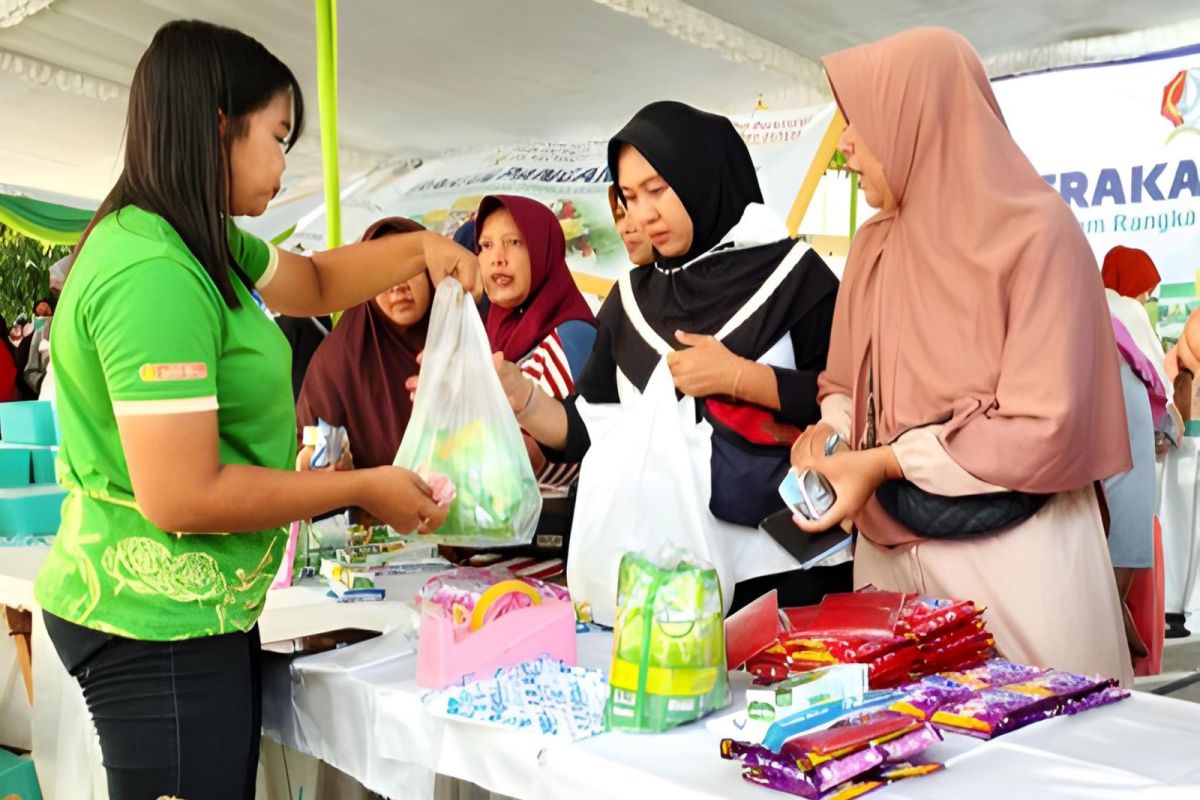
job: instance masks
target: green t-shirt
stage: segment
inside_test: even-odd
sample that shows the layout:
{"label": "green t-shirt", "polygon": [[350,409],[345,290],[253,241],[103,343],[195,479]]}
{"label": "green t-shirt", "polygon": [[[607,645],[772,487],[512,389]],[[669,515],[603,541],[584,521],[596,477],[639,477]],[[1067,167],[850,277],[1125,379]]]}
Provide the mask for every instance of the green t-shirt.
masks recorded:
{"label": "green t-shirt", "polygon": [[[285,338],[232,269],[230,275],[242,307],[230,309],[203,268],[166,220],[132,205],[99,221],[74,264],[56,312],[52,358],[62,439],[58,477],[68,490],[61,527],[35,585],[35,597],[44,609],[73,623],[130,638],[162,641],[249,630],[255,623],[281,560],[286,535],[283,529],[227,534],[179,534],[159,530],[138,511],[116,423],[117,416],[217,411],[221,463],[291,469],[295,457],[296,427],[291,388],[291,352]],[[259,289],[273,278],[278,255],[273,247],[229,224],[229,243],[236,262]],[[190,442],[163,442],[187,453]]]}

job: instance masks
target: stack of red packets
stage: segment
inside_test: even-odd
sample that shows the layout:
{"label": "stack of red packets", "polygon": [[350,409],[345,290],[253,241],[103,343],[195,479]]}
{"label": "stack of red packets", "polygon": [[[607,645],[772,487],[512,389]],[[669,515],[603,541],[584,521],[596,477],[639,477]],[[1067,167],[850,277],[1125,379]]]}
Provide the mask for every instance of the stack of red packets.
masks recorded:
{"label": "stack of red packets", "polygon": [[983,609],[970,602],[878,591],[870,587],[859,592],[829,595],[819,605],[784,610],[792,629],[780,635],[776,642],[746,662],[748,668],[761,682],[774,682],[796,673],[840,663],[867,663],[870,685],[873,689],[893,687],[931,673],[970,669],[995,655],[994,640],[981,616]]}

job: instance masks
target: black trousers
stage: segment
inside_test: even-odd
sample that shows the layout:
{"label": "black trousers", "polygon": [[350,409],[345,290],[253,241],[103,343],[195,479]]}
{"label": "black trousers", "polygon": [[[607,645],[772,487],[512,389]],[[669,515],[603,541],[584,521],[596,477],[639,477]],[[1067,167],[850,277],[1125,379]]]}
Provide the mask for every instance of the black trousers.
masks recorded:
{"label": "black trousers", "polygon": [[730,615],[772,590],[777,590],[779,607],[784,608],[818,604],[826,594],[853,591],[853,561],[830,567],[815,567],[809,570],[799,570],[760,577],[736,583]]}
{"label": "black trousers", "polygon": [[261,734],[262,698],[261,648],[258,630],[172,642],[139,641],[93,631],[45,613],[46,628],[63,663],[80,684],[99,736],[111,800],[153,800],[165,794],[190,800],[253,800]]}

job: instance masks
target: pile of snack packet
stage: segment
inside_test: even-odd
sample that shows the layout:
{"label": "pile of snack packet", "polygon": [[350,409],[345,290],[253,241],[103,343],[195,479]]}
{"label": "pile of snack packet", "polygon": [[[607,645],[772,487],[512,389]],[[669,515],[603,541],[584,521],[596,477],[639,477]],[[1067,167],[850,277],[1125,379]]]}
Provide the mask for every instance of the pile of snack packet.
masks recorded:
{"label": "pile of snack packet", "polygon": [[776,752],[768,747],[726,739],[721,742],[722,758],[741,762],[743,779],[763,786],[813,800],[849,800],[900,780],[929,774],[944,768],[939,763],[912,763],[928,747],[941,740],[941,734],[931,724],[901,713],[884,709],[851,716],[825,729],[791,738]]}
{"label": "pile of snack packet", "polygon": [[347,545],[333,551],[333,558],[323,557],[320,564],[320,575],[327,580],[331,591],[341,599],[365,599],[373,594],[382,599],[384,590],[376,588],[376,579],[382,575],[437,571],[449,567],[449,562],[438,556],[436,545],[418,541],[397,534],[385,525],[369,527],[354,526],[349,529]]}
{"label": "pile of snack packet", "polygon": [[904,684],[920,676],[942,671],[968,669],[995,655],[994,639],[986,628],[981,609],[972,602],[877,591],[869,587],[859,592],[828,595],[820,605],[785,610],[792,629],[771,646],[751,660],[746,667],[760,680],[774,682],[792,674],[840,663],[867,664],[870,688],[885,688]]}
{"label": "pile of snack packet", "polygon": [[[435,575],[425,583],[415,598],[417,605],[421,607],[428,603],[441,607],[448,618],[452,620],[456,630],[468,630],[471,616],[481,596],[492,586],[503,581],[516,580],[528,584],[544,599],[570,601],[570,595],[565,587],[532,578],[524,578],[503,567],[460,567]],[[533,603],[529,596],[517,593],[509,593],[498,598],[487,612],[488,619],[494,619],[514,609],[528,607]]]}
{"label": "pile of snack packet", "polygon": [[930,675],[900,689],[907,695],[906,699],[892,705],[893,709],[930,722],[945,730],[989,739],[1051,717],[1072,714],[1118,701],[1129,695],[1112,679],[1095,679],[1072,673],[1016,664],[996,657],[971,670]]}

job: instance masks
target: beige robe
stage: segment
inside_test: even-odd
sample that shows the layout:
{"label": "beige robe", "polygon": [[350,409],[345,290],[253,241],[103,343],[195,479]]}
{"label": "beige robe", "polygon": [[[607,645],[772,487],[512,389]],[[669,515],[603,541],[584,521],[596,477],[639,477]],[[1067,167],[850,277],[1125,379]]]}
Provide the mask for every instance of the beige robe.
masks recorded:
{"label": "beige robe", "polygon": [[[1016,662],[1118,679],[1124,687],[1132,686],[1133,674],[1115,582],[1095,491],[1091,486],[1055,496],[1035,515],[1021,525],[1001,533],[954,541],[921,539],[889,547],[872,542],[869,530],[860,530],[855,552],[854,586],[871,584],[881,589],[971,600],[986,608],[984,617],[1002,656]],[[938,427],[932,426],[906,432],[892,446],[907,479],[929,492],[950,496],[1004,491],[971,476],[948,456],[937,437]],[[833,394],[822,403],[823,420],[848,439],[850,428],[850,398]]]}

